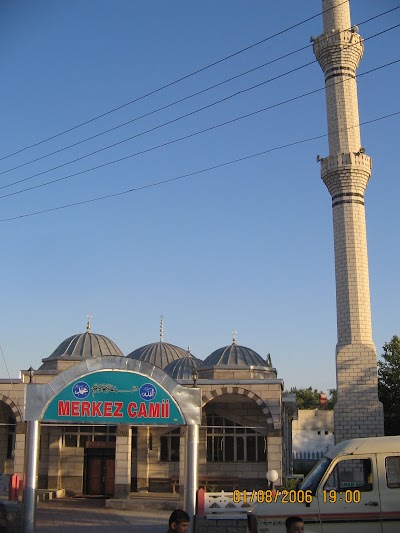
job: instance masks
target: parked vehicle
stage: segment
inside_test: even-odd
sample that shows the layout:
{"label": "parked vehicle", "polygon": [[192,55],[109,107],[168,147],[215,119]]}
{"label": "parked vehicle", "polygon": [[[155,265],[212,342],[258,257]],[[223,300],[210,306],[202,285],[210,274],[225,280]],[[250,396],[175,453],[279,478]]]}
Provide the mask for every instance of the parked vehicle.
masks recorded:
{"label": "parked vehicle", "polygon": [[330,450],[315,466],[302,483],[298,491],[264,491],[263,495],[258,491],[254,493],[253,504],[248,513],[249,528],[252,533],[283,533],[285,529],[285,521],[288,516],[300,516],[305,521],[305,533],[335,533],[342,531],[349,533],[398,533],[400,529],[400,436],[355,439],[341,442]]}

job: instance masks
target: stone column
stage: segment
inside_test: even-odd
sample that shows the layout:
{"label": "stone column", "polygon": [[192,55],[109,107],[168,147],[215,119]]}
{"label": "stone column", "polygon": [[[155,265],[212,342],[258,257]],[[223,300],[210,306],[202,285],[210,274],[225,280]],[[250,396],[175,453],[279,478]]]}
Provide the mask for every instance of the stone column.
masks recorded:
{"label": "stone column", "polygon": [[274,470],[278,472],[279,477],[276,484],[282,483],[282,469],[283,455],[282,457],[283,445],[282,432],[279,430],[269,430],[267,436],[267,470]]}
{"label": "stone column", "polygon": [[137,492],[149,491],[149,463],[150,431],[149,427],[138,427],[137,438]]}
{"label": "stone column", "polygon": [[13,473],[19,474],[20,480],[20,485],[22,488],[24,469],[25,446],[26,422],[17,422],[16,425],[15,443],[14,452],[14,468]]}
{"label": "stone column", "polygon": [[54,489],[58,489],[63,488],[61,484],[60,458],[61,440],[61,429],[58,427],[51,427],[49,437],[49,455],[48,459],[49,463],[48,474],[48,488]]}
{"label": "stone column", "polygon": [[321,176],[332,197],[335,261],[338,340],[336,350],[336,366],[338,399],[334,413],[336,442],[350,438],[383,435],[383,410],[378,398],[376,352],[372,336],[364,195],[371,173],[372,162],[361,147],[356,79],[356,70],[364,51],[363,42],[356,27],[351,28],[349,3],[342,0],[322,0],[323,11],[324,33],[314,40],[314,52],[325,75],[329,148],[329,156],[321,159]]}
{"label": "stone column", "polygon": [[128,425],[122,424],[117,427],[115,462],[115,498],[127,498],[131,490],[131,460],[132,438],[132,428]]}

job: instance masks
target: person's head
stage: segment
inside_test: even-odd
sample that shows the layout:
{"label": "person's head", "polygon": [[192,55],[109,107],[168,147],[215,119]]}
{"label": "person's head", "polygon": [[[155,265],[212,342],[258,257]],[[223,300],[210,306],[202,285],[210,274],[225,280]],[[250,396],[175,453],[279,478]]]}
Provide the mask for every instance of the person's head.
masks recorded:
{"label": "person's head", "polygon": [[190,517],[185,511],[180,509],[175,509],[172,513],[169,519],[169,531],[177,533],[187,533],[189,527],[190,521]]}
{"label": "person's head", "polygon": [[302,518],[297,516],[292,516],[288,518],[287,519],[285,523],[286,527],[286,532],[289,533],[304,533],[304,522]]}

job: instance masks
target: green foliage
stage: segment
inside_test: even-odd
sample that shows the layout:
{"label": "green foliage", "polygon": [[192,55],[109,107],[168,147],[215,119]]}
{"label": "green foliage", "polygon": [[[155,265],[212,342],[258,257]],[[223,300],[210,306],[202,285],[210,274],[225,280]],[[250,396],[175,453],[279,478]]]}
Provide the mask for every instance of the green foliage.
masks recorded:
{"label": "green foliage", "polygon": [[297,488],[297,480],[295,479],[285,479],[284,488],[284,489],[289,491],[292,490],[296,490]]}
{"label": "green foliage", "polygon": [[336,394],[336,389],[329,389],[327,401],[326,405],[321,405],[320,400],[320,395],[324,392],[316,390],[311,387],[307,388],[302,388],[292,387],[290,392],[296,394],[298,409],[313,409],[320,408],[333,409],[333,407],[336,402],[337,392]]}
{"label": "green foliage", "polygon": [[379,398],[383,405],[384,409],[384,413],[385,435],[400,435],[400,338],[395,335],[390,342],[384,344],[381,359],[378,363],[378,384]]}
{"label": "green foliage", "polygon": [[328,396],[327,409],[329,410],[333,409],[333,408],[337,401],[337,389],[329,389],[328,392]]}
{"label": "green foliage", "polygon": [[320,404],[319,401],[320,394],[318,390],[311,387],[307,388],[299,388],[293,387],[290,392],[295,393],[297,401],[298,409],[313,409],[318,408]]}

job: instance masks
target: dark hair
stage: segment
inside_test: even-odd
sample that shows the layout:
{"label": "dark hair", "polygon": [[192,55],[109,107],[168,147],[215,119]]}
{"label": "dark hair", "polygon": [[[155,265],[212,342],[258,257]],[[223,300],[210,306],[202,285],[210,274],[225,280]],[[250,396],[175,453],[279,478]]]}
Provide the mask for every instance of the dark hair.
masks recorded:
{"label": "dark hair", "polygon": [[304,523],[304,521],[301,517],[297,516],[290,516],[292,517],[288,517],[285,523],[286,527],[286,529],[288,529],[294,524],[298,522]]}
{"label": "dark hair", "polygon": [[190,522],[190,518],[189,516],[184,510],[180,509],[175,509],[172,513],[169,519],[169,527],[173,523],[179,524],[183,522]]}

